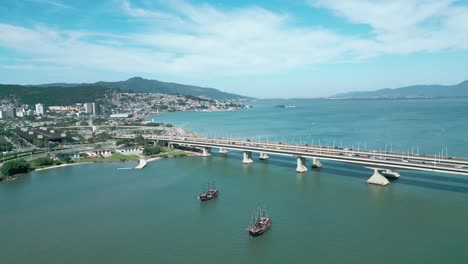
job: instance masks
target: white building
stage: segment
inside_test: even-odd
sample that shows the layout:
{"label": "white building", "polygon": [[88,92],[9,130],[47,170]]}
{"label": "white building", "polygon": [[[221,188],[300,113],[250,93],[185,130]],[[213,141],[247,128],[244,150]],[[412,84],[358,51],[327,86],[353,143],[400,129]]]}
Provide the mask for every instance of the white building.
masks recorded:
{"label": "white building", "polygon": [[44,105],[39,103],[35,105],[36,116],[37,115],[44,115]]}
{"label": "white building", "polygon": [[112,114],[111,113],[110,118],[118,119],[123,118],[131,118],[132,116],[132,114],[128,113],[114,113],[116,114]]}
{"label": "white building", "polygon": [[85,112],[88,114],[93,114],[93,104],[91,103],[85,103],[83,104],[84,106]]}
{"label": "white building", "polygon": [[92,112],[94,115],[95,116],[102,114],[100,112],[100,105],[97,103],[92,103]]}

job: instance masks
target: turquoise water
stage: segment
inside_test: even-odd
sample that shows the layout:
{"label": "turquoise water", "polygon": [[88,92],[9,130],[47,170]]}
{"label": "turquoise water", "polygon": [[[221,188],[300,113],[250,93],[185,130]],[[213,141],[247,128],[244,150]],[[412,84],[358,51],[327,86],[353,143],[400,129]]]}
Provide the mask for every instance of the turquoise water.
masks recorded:
{"label": "turquoise water", "polygon": [[[365,183],[371,172],[361,167],[324,161],[324,168],[297,175],[294,159],[274,156],[263,163],[256,158],[253,165],[242,165],[240,153],[230,152],[227,157],[190,157],[155,161],[142,170],[118,170],[118,168],[135,166],[136,163],[89,164],[30,173],[13,182],[0,184],[0,253],[3,263],[200,263],[208,261],[229,263],[465,263],[468,255],[468,177],[400,170],[402,177],[384,188]],[[335,131],[328,139],[339,138],[350,145],[364,139],[377,146],[392,137],[394,146],[412,144],[411,137],[426,151],[439,148],[432,145],[447,145],[450,153],[468,156],[463,131],[468,131],[464,113],[468,100],[424,101],[354,101],[291,101],[297,108],[279,109],[271,107],[285,102],[278,101],[256,102],[253,110],[227,113],[178,113],[158,116],[161,120],[185,126],[202,133],[231,134],[242,137],[264,136],[273,137],[287,133],[303,140],[308,136],[327,140],[326,134]],[[260,203],[268,207],[273,223],[271,230],[252,240],[245,230],[250,221],[251,212]],[[222,194],[217,199],[203,203],[194,198],[206,182],[214,179]],[[411,102],[420,105],[424,110],[411,106]],[[385,120],[392,123],[384,127]]]}
{"label": "turquoise water", "polygon": [[[235,112],[211,112],[207,113],[193,112],[184,112],[164,114],[153,117],[157,121],[172,123],[190,129],[206,136],[237,137],[267,140],[301,143],[317,144],[320,138],[321,144],[356,146],[383,149],[386,147],[405,152],[418,149],[420,153],[436,153],[447,150],[449,155],[468,156],[468,97],[460,99],[405,100],[272,100],[248,102],[255,107],[251,110]],[[295,105],[297,108],[273,108],[277,105]]]}

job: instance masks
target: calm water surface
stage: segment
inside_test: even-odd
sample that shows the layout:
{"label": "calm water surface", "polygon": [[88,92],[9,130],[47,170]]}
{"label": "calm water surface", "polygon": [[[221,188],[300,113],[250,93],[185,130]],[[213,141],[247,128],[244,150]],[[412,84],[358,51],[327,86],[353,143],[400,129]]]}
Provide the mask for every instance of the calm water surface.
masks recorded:
{"label": "calm water surface", "polygon": [[[256,159],[253,165],[242,165],[240,153],[230,152],[227,157],[190,157],[155,161],[140,171],[117,169],[137,165],[133,163],[90,164],[31,173],[13,182],[0,185],[0,253],[3,263],[199,263],[209,260],[225,263],[390,263],[466,263],[468,239],[468,178],[434,173],[401,171],[402,177],[384,188],[366,184],[370,171],[357,166],[325,162],[323,168],[302,174],[295,173],[295,159],[273,156],[266,163]],[[362,101],[339,101],[292,100],[256,102],[253,110],[229,113],[180,113],[157,116],[160,120],[186,126],[200,133],[227,134],[238,137],[270,137],[291,136],[290,140],[305,140],[341,141],[350,145],[365,141],[376,146],[392,140],[394,148],[418,144],[425,151],[437,150],[444,145],[454,154],[467,156],[466,122],[467,100]],[[245,230],[253,208],[260,203],[267,205],[273,220],[272,229],[260,237],[251,240]],[[208,180],[215,180],[222,194],[216,199],[202,204],[194,198]],[[295,104],[296,108],[283,109],[273,108],[274,104]]]}

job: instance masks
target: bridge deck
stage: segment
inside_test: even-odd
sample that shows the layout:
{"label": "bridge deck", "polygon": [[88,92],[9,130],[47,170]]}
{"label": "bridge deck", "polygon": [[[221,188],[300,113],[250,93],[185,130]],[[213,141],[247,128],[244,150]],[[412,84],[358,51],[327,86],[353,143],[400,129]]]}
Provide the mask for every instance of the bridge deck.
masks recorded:
{"label": "bridge deck", "polygon": [[172,136],[156,136],[150,135],[146,138],[157,140],[167,141],[176,144],[203,147],[215,147],[235,150],[246,151],[263,152],[280,155],[293,156],[299,156],[313,158],[356,164],[368,167],[377,168],[391,168],[415,170],[430,171],[455,174],[468,175],[468,159],[455,157],[445,157],[439,158],[431,156],[417,155],[409,155],[404,153],[388,152],[382,153],[370,150],[354,150],[350,149],[330,148],[319,146],[291,145],[279,143],[257,142],[211,138],[178,137]]}

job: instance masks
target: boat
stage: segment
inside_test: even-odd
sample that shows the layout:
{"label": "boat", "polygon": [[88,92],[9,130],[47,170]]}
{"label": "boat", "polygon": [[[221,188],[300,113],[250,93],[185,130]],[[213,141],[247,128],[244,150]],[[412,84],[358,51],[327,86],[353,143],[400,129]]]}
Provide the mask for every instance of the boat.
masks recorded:
{"label": "boat", "polygon": [[258,208],[253,214],[250,226],[246,229],[249,233],[251,237],[255,237],[260,235],[267,231],[271,226],[272,224],[271,219],[268,214],[266,208]]}
{"label": "boat", "polygon": [[207,190],[204,192],[201,193],[196,197],[202,201],[205,201],[210,200],[218,196],[219,194],[218,188],[217,190],[215,187],[214,182],[212,182],[207,184]]}

